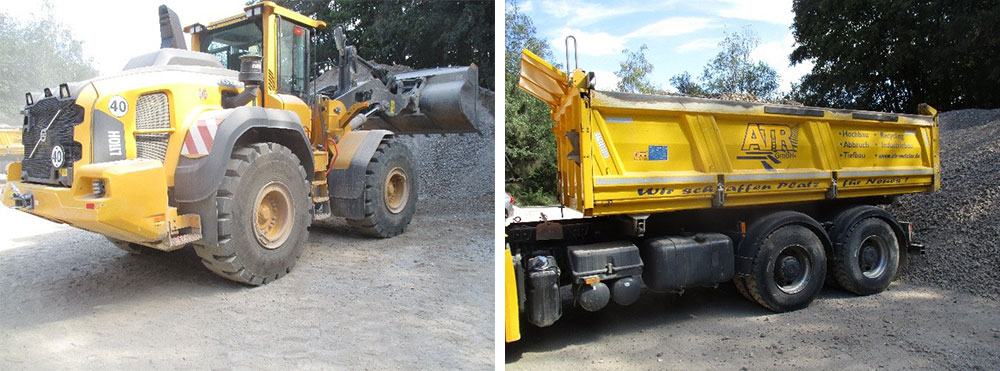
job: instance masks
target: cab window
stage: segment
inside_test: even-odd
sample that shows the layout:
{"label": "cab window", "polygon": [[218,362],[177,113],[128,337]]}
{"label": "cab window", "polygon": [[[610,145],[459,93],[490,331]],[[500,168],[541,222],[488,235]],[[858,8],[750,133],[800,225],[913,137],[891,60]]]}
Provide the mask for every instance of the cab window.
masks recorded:
{"label": "cab window", "polygon": [[301,96],[306,88],[307,72],[307,60],[308,54],[307,45],[310,35],[309,29],[295,24],[285,19],[279,18],[278,33],[278,92],[281,93]]}
{"label": "cab window", "polygon": [[212,31],[201,37],[200,51],[214,55],[225,68],[238,71],[240,67],[240,61],[239,57],[248,54],[263,55],[262,48],[263,32],[260,20],[253,22],[247,22]]}

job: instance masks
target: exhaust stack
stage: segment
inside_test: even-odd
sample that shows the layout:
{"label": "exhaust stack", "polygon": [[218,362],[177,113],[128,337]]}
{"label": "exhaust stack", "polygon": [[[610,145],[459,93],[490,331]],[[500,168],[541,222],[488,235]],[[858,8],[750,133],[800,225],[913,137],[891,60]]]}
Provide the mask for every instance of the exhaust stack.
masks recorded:
{"label": "exhaust stack", "polygon": [[161,49],[166,48],[187,49],[185,41],[177,14],[165,5],[159,6],[159,18],[161,41]]}

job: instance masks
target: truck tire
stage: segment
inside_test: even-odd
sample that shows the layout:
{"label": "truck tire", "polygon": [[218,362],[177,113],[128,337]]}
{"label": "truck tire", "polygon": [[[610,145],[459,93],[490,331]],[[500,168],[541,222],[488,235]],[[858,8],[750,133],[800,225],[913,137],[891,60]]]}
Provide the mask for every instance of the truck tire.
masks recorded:
{"label": "truck tire", "polygon": [[414,215],[417,201],[417,176],[412,163],[412,154],[403,143],[386,138],[378,146],[367,167],[364,194],[364,218],[355,220],[347,219],[348,223],[357,231],[363,234],[378,238],[388,238],[403,233]]}
{"label": "truck tire", "polygon": [[745,298],[751,301],[756,301],[750,294],[747,288],[745,278],[741,276],[737,276],[733,278],[733,283],[736,288],[738,293]]}
{"label": "truck tire", "polygon": [[289,148],[275,143],[257,143],[237,149],[232,153],[224,178],[216,194],[215,201],[218,213],[218,239],[216,244],[195,243],[195,249],[205,266],[218,275],[231,280],[252,285],[262,285],[278,279],[290,272],[301,253],[307,237],[307,227],[310,223],[310,212],[309,187],[307,175],[299,160]]}
{"label": "truck tire", "polygon": [[769,233],[761,241],[752,265],[751,274],[745,277],[746,288],[751,297],[759,304],[770,310],[777,312],[793,311],[807,307],[815,298],[822,288],[826,274],[826,261],[823,242],[814,231],[800,224],[783,224]]}
{"label": "truck tire", "polygon": [[834,251],[831,258],[830,267],[833,277],[842,288],[858,295],[870,295],[884,291],[892,281],[898,268],[900,256],[899,242],[894,231],[888,223],[879,217],[866,217],[854,221],[846,231],[838,236],[831,236],[835,244]]}

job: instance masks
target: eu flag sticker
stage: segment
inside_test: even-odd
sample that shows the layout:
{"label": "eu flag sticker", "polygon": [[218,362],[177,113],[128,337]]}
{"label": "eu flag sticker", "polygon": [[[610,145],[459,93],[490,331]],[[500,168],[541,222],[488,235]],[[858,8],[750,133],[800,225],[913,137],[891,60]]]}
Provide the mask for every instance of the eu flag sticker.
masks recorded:
{"label": "eu flag sticker", "polygon": [[648,157],[649,161],[668,161],[668,146],[648,146]]}

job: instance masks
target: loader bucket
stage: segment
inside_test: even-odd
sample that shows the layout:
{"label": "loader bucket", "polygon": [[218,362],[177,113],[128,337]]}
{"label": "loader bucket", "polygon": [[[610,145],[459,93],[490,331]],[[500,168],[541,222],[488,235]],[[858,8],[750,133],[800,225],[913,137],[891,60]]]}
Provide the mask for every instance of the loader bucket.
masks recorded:
{"label": "loader bucket", "polygon": [[397,74],[389,77],[389,89],[397,89],[397,104],[403,108],[395,108],[397,112],[387,112],[372,118],[376,126],[390,130],[397,134],[434,134],[457,133],[475,133],[479,131],[476,125],[477,119],[479,89],[477,68],[474,64],[467,67],[451,67],[420,70]]}

